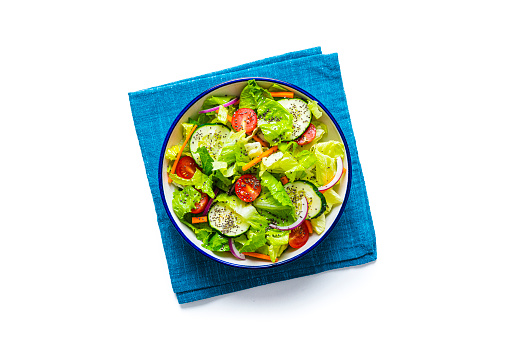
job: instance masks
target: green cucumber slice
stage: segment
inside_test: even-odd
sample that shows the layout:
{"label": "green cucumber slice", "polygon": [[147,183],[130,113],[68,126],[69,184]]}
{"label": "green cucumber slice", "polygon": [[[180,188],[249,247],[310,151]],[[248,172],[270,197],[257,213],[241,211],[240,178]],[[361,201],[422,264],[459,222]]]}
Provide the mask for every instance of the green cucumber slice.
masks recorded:
{"label": "green cucumber slice", "polygon": [[306,219],[313,219],[318,217],[325,212],[327,205],[326,199],[325,198],[315,185],[307,181],[299,180],[292,183],[287,183],[284,187],[286,191],[295,205],[300,201],[302,196],[305,196],[308,202],[308,215]]}

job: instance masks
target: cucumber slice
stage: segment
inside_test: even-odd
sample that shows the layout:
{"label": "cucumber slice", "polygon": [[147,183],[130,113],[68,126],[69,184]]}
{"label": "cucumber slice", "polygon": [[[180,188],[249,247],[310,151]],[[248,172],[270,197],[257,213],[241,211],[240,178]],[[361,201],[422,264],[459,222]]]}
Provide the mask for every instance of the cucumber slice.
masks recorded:
{"label": "cucumber slice", "polygon": [[210,226],[225,236],[230,237],[235,237],[244,233],[248,230],[250,226],[247,222],[224,203],[218,202],[211,207],[208,213],[208,221]]}
{"label": "cucumber slice", "polygon": [[308,202],[308,215],[306,219],[313,219],[318,217],[325,212],[327,205],[326,199],[325,198],[315,185],[307,181],[301,180],[291,183],[287,183],[284,187],[295,206],[300,201],[302,196],[305,196]]}
{"label": "cucumber slice", "polygon": [[225,141],[229,137],[230,133],[230,129],[224,125],[220,124],[207,124],[201,126],[196,129],[190,139],[190,150],[193,157],[196,162],[199,166],[203,166],[202,165],[199,154],[197,153],[197,149],[203,146],[206,148],[212,158],[216,160],[219,155]]}
{"label": "cucumber slice", "polygon": [[306,130],[310,126],[312,116],[311,112],[308,107],[306,102],[300,99],[286,99],[278,101],[288,112],[292,114],[293,122],[293,132],[289,140],[294,140],[301,136]]}

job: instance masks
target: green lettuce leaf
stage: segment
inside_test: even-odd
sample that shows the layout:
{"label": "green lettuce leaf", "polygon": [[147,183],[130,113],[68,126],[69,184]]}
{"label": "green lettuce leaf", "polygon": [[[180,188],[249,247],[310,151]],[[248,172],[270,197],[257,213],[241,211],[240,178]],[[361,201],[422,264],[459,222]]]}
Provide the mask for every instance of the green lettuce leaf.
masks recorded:
{"label": "green lettuce leaf", "polygon": [[189,213],[184,216],[184,218],[180,221],[189,227],[195,233],[198,240],[202,241],[202,247],[214,251],[229,251],[228,238],[222,235],[212,228],[206,223],[192,224],[192,214]]}
{"label": "green lettuce leaf", "polygon": [[318,217],[310,220],[313,230],[318,234],[322,234],[325,229],[326,223],[325,218],[325,214],[322,214]]}
{"label": "green lettuce leaf", "polygon": [[227,125],[228,121],[228,109],[221,105],[220,107],[219,105],[219,109],[217,112],[217,118],[218,122],[223,123],[221,124]]}
{"label": "green lettuce leaf", "polygon": [[[264,172],[260,178],[262,187],[266,187],[270,193],[273,199],[278,202],[282,211],[290,209],[290,215],[295,218],[295,207],[292,202],[288,194],[284,188],[282,183],[273,176],[268,172]],[[265,196],[257,205],[267,206],[268,203],[275,204],[275,202],[269,198]],[[266,204],[259,204],[263,202]]]}
{"label": "green lettuce leaf", "polygon": [[323,137],[327,135],[328,130],[326,125],[324,123],[317,121],[312,121],[311,123],[315,126],[316,130],[316,134],[315,137],[310,144],[311,146],[319,142]]}
{"label": "green lettuce leaf", "polygon": [[263,211],[267,211],[271,213],[276,216],[283,218],[288,218],[295,214],[295,207],[284,206],[277,200],[273,196],[270,192],[267,187],[262,187],[262,191],[258,197],[252,204],[258,209],[259,213],[267,217],[268,217],[261,212]]}
{"label": "green lettuce leaf", "polygon": [[271,229],[266,232],[267,243],[270,245],[285,245],[289,243],[289,237],[290,231],[283,231],[276,229]]}
{"label": "green lettuce leaf", "polygon": [[212,117],[205,115],[207,114],[199,114],[197,117],[188,119],[188,123],[191,124],[200,126],[209,122],[211,118]]}
{"label": "green lettuce leaf", "polygon": [[318,151],[324,155],[334,158],[341,156],[343,160],[345,156],[345,148],[343,143],[339,141],[333,140],[330,141],[328,141],[315,144],[311,149],[312,152],[317,151]]}
{"label": "green lettuce leaf", "polygon": [[[172,146],[167,148],[165,152],[165,158],[171,160],[176,160],[179,150],[180,152],[181,145],[174,145]],[[168,167],[171,169],[171,166]]]}
{"label": "green lettuce leaf", "polygon": [[289,245],[269,245],[268,248],[268,253],[270,257],[272,262],[275,262],[276,258],[280,257],[284,251],[285,251],[288,246]]}
{"label": "green lettuce leaf", "polygon": [[289,90],[285,88],[278,84],[274,83],[268,89],[269,92],[286,92]]}
{"label": "green lettuce leaf", "polygon": [[268,225],[267,221],[264,217],[259,214],[255,207],[241,200],[235,195],[230,196],[225,193],[217,195],[216,201],[225,203],[234,211],[243,218],[248,223],[255,228],[261,228],[265,229]]}
{"label": "green lettuce leaf", "polygon": [[204,240],[202,245],[203,247],[212,251],[228,251],[230,250],[228,242],[228,238],[217,232],[214,232],[211,236]]}
{"label": "green lettuce leaf", "polygon": [[236,97],[234,96],[211,96],[206,99],[203,104],[201,110],[205,110],[219,106],[224,104],[234,99]]}
{"label": "green lettuce leaf", "polygon": [[210,175],[212,173],[214,160],[210,155],[207,150],[206,147],[202,146],[197,149],[198,156],[199,155],[202,166],[203,173],[206,175]]}
{"label": "green lettuce leaf", "polygon": [[247,85],[241,92],[239,104],[239,108],[248,108],[256,110],[264,99],[267,98],[273,99],[269,92],[265,89],[258,86],[255,80],[249,80]]}
{"label": "green lettuce leaf", "polygon": [[264,99],[260,104],[257,111],[258,121],[258,126],[262,132],[266,140],[272,145],[277,144],[282,141],[287,140],[291,137],[293,130],[293,117],[283,106],[276,101],[271,99]]}
{"label": "green lettuce leaf", "polygon": [[333,188],[332,188],[322,192],[326,200],[327,204],[325,214],[331,213],[330,212],[332,208],[334,204],[341,204],[344,202],[343,201],[339,194],[335,192]]}
{"label": "green lettuce leaf", "polygon": [[185,186],[183,190],[179,191],[174,191],[173,193],[172,206],[175,213],[179,219],[182,219],[186,213],[189,213],[201,199],[201,194],[195,189],[191,186]]}
{"label": "green lettuce leaf", "polygon": [[182,178],[175,174],[169,174],[169,177],[177,184],[184,186],[193,186],[197,189],[200,190],[208,195],[212,198],[216,197],[215,196],[212,186],[213,186],[213,182],[212,177],[204,174],[197,168],[196,171],[191,179],[186,179]]}
{"label": "green lettuce leaf", "polygon": [[257,249],[266,244],[265,229],[263,228],[257,228],[253,227],[248,230],[247,235],[247,240],[239,250],[241,252],[255,252]]}
{"label": "green lettuce leaf", "polygon": [[317,150],[315,150],[314,153],[317,159],[316,166],[316,179],[319,185],[320,186],[325,185],[330,182],[330,180],[334,177],[336,169],[335,163],[335,159],[329,156],[323,154]]}
{"label": "green lettuce leaf", "polygon": [[317,163],[317,158],[315,154],[307,150],[303,150],[303,151],[296,153],[294,157],[291,152],[277,152],[266,158],[262,159],[262,164],[260,170],[261,176],[267,171],[274,173],[284,173],[291,182],[301,178],[306,175],[306,171]]}
{"label": "green lettuce leaf", "polygon": [[309,100],[308,103],[308,107],[311,112],[316,119],[319,119],[322,115],[322,113],[317,102],[312,100]]}

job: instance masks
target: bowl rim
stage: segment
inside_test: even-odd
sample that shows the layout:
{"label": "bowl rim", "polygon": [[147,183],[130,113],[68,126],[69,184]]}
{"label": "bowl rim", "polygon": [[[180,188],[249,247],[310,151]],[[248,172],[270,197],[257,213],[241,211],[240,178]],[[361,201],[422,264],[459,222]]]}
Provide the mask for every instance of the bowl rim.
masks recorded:
{"label": "bowl rim", "polygon": [[[348,200],[352,183],[352,166],[349,148],[344,134],[337,121],[327,108],[316,98],[308,92],[293,84],[283,81],[275,79],[262,77],[244,77],[230,80],[214,86],[204,91],[187,104],[174,119],[165,137],[160,155],[158,170],[158,178],[160,195],[166,212],[173,226],[186,242],[203,255],[215,261],[232,267],[248,269],[260,269],[277,267],[286,264],[306,255],[319,245],[329,234],[336,226],[345,209],[346,204]],[[309,248],[301,253],[285,260],[272,263],[266,265],[254,266],[245,265],[228,262],[207,253],[189,239],[178,226],[176,222],[172,216],[164,194],[162,172],[164,164],[164,157],[168,141],[178,122],[181,118],[196,102],[216,89],[232,84],[250,80],[271,82],[286,86],[296,90],[317,102],[320,107],[325,111],[335,126],[342,139],[345,149],[348,162],[348,173],[349,173],[345,197],[338,213],[330,228]]]}

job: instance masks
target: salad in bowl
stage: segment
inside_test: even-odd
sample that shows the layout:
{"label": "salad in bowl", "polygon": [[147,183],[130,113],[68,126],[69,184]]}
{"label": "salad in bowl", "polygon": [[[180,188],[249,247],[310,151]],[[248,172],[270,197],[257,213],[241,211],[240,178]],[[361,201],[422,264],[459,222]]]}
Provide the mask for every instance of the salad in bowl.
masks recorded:
{"label": "salad in bowl", "polygon": [[238,267],[268,267],[290,261],[308,252],[326,236],[343,211],[350,187],[349,174],[351,167],[348,150],[340,128],[322,104],[308,93],[294,85],[271,79],[251,78],[235,80],[215,87],[203,93],[187,106],[169,131],[162,151],[160,165],[160,187],[165,208],[180,234],[196,249],[217,261]]}

